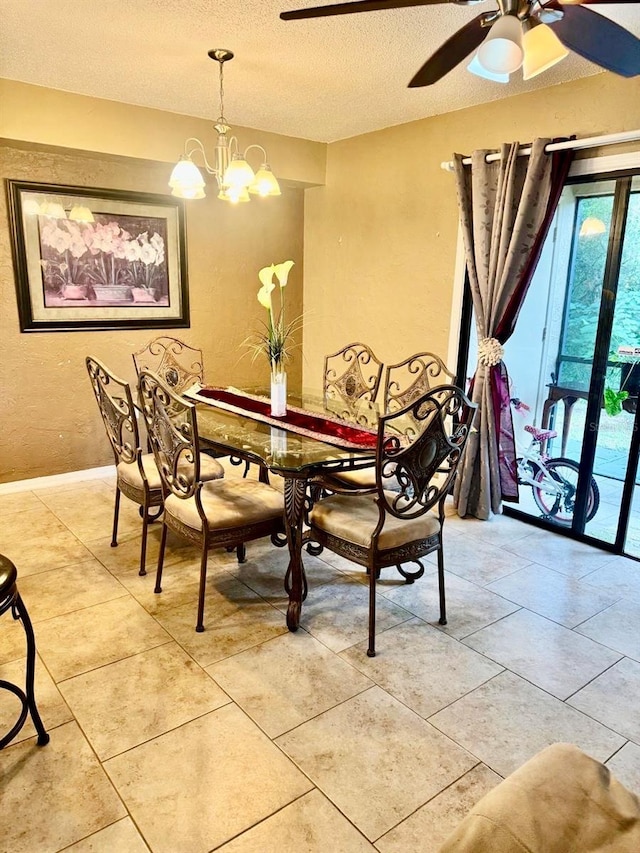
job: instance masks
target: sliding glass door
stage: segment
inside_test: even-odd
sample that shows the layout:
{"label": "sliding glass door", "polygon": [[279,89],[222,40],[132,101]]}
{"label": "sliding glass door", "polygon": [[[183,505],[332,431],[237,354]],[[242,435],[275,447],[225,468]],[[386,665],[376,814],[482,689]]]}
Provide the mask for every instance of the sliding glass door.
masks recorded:
{"label": "sliding glass door", "polygon": [[[577,537],[596,540],[613,550],[640,558],[640,489],[638,463],[640,420],[638,397],[640,393],[640,174],[615,175],[570,182],[564,191],[515,332],[505,347],[505,360],[510,374],[514,424],[519,456],[520,501],[506,506],[542,525],[562,529]],[[472,375],[476,363],[475,338],[469,322],[460,342],[468,345],[467,376]]]}

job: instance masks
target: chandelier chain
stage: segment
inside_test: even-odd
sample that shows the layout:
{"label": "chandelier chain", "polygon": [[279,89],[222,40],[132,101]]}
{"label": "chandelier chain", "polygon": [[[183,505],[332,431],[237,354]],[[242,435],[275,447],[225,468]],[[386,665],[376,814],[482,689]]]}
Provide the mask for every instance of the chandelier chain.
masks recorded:
{"label": "chandelier chain", "polygon": [[219,88],[220,110],[220,119],[224,121],[224,63],[221,61],[219,61]]}

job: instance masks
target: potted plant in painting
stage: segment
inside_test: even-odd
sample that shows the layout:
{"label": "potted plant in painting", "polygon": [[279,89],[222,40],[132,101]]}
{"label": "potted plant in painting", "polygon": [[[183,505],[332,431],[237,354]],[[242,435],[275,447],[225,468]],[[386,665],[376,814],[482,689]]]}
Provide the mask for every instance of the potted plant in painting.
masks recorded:
{"label": "potted plant in painting", "polygon": [[62,227],[56,219],[50,219],[42,226],[41,237],[41,244],[51,250],[50,256],[40,262],[43,270],[44,290],[60,295],[67,300],[81,300],[87,298],[87,284],[84,274],[84,266],[82,260],[89,251],[80,227],[75,221],[62,220]]}
{"label": "potted plant in painting", "polygon": [[154,302],[156,297],[156,284],[161,276],[161,269],[165,260],[165,250],[163,238],[155,231],[149,239],[148,232],[143,232],[134,240],[130,240],[125,249],[125,256],[131,265],[132,285],[132,295],[134,302]]}

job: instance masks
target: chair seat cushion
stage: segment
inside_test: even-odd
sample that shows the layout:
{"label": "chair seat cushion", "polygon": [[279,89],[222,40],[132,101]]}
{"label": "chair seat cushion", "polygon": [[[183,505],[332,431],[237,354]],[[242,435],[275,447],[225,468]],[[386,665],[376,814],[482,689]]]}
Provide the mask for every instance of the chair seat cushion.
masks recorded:
{"label": "chair seat cushion", "polygon": [[[136,489],[143,490],[143,482],[137,464],[121,462],[117,467],[117,477]],[[204,481],[224,478],[224,468],[218,461],[205,454],[200,454],[201,478]],[[141,454],[141,461],[144,472],[151,490],[159,490],[161,486],[161,480],[153,454]]]}
{"label": "chair seat cushion", "polygon": [[[117,473],[118,479],[139,490],[143,490],[143,481],[137,463],[120,462],[117,467]],[[161,488],[161,479],[154,459],[153,454],[141,454],[141,463],[150,489],[157,490]]]}
{"label": "chair seat cushion", "polygon": [[367,468],[358,469],[352,471],[348,470],[332,473],[332,478],[354,488],[376,488],[376,479],[375,466],[373,465]]}
{"label": "chair seat cushion", "polygon": [[[220,530],[243,527],[271,520],[275,520],[283,516],[284,509],[282,493],[268,485],[258,481],[240,478],[225,478],[205,483],[201,491],[201,502],[211,530]],[[165,499],[165,512],[183,524],[195,530],[201,530],[201,519],[197,509],[195,497],[183,499],[172,494]]]}
{"label": "chair seat cushion", "polygon": [[[379,519],[379,510],[375,501],[376,495],[333,495],[316,503],[310,515],[310,521],[313,526],[336,537],[366,548],[370,547],[372,536]],[[439,518],[432,512],[428,512],[418,518],[410,520],[396,518],[387,513],[384,526],[378,538],[378,548],[383,551],[431,536],[440,530]],[[397,496],[392,492],[388,492],[390,502]]]}

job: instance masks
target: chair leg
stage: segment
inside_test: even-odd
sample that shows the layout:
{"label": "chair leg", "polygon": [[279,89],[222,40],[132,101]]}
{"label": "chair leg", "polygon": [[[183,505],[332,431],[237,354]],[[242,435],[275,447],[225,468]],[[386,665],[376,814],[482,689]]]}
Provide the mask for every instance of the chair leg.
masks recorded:
{"label": "chair leg", "polygon": [[204,540],[202,548],[200,580],[199,592],[198,609],[196,629],[195,630],[199,633],[205,631],[203,621],[206,586],[207,560],[208,558],[208,550],[206,540]]}
{"label": "chair leg", "polygon": [[246,562],[246,547],[245,543],[239,543],[236,548],[237,558],[238,564],[242,564]]}
{"label": "chair leg", "polygon": [[447,625],[445,591],[444,566],[444,554],[441,540],[437,553],[438,573],[439,593],[440,613],[439,624],[443,625]]}
{"label": "chair leg", "polygon": [[139,575],[143,576],[147,574],[146,569],[146,561],[147,539],[149,519],[148,508],[145,503],[142,508],[143,512],[142,538],[141,545],[141,553]]}
{"label": "chair leg", "polygon": [[161,593],[162,589],[161,585],[164,557],[167,534],[167,525],[163,522],[160,546],[155,584],[154,593]]}
{"label": "chair leg", "polygon": [[367,651],[367,656],[372,657],[376,656],[375,647],[375,633],[376,611],[376,580],[380,570],[375,570],[369,567],[369,643]]}
{"label": "chair leg", "polygon": [[113,525],[111,547],[116,547],[118,543],[117,541],[118,521],[119,516],[120,494],[120,490],[118,485],[116,485],[115,501],[114,510]]}
{"label": "chair leg", "polygon": [[27,659],[25,692],[28,708],[38,735],[37,743],[41,746],[45,745],[49,742],[50,737],[45,728],[38,711],[35,700],[34,684],[35,676],[36,646],[32,624],[26,608],[18,592],[15,604],[15,608],[21,619],[26,636],[27,648]]}

